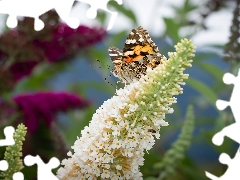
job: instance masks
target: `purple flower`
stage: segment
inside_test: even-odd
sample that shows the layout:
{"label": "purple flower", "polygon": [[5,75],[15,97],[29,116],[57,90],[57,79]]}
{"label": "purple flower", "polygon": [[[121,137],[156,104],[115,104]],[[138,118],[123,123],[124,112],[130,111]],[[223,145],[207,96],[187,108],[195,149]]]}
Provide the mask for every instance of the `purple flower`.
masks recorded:
{"label": "purple flower", "polygon": [[37,129],[40,120],[41,120],[45,121],[49,126],[51,123],[54,119],[54,115],[58,112],[63,111],[67,111],[68,109],[79,108],[83,108],[87,107],[90,103],[90,102],[80,97],[75,94],[66,92],[39,92],[37,93],[29,93],[17,95],[13,97],[14,102],[18,105],[19,109],[24,112],[23,113],[25,117],[25,124],[30,131],[33,132]]}
{"label": "purple flower", "polygon": [[54,29],[51,36],[52,36],[50,41],[45,41],[37,40],[33,42],[36,47],[39,48],[44,51],[46,58],[49,62],[54,62],[62,60],[73,54],[75,54],[81,49],[89,46],[99,42],[105,37],[106,33],[105,29],[99,28],[90,28],[82,25],[77,28],[78,29],[73,29],[68,26],[65,24],[59,24],[59,26]]}
{"label": "purple flower", "polygon": [[35,66],[36,64],[37,66],[37,62],[33,61],[28,61],[26,62],[17,62],[10,67],[10,71],[13,72],[13,76],[15,81],[17,81],[21,79],[21,78],[30,74],[32,70]]}
{"label": "purple flower", "polygon": [[[106,35],[106,31],[102,28],[92,28],[85,26],[81,25],[76,30],[71,28],[65,24],[62,23],[44,33],[42,31],[30,38],[30,36],[24,32],[13,29],[10,31],[1,35],[0,40],[3,44],[0,44],[0,65],[2,61],[7,63],[11,58],[15,61],[10,63],[9,72],[15,83],[23,77],[29,75],[35,66],[43,61],[56,62],[70,59],[82,49],[90,46],[103,40]],[[1,66],[0,71],[1,73]]]}

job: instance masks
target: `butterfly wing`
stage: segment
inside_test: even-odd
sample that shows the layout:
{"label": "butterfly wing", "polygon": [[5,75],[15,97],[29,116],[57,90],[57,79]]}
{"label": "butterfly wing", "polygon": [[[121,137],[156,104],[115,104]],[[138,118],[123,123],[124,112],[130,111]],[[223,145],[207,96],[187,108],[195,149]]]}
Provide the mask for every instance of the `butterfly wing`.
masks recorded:
{"label": "butterfly wing", "polygon": [[153,54],[159,53],[158,47],[155,44],[152,40],[148,32],[140,26],[137,28],[132,30],[129,34],[126,40],[123,51],[123,55],[126,61],[127,58],[131,59],[131,61],[138,61],[136,60],[141,59],[145,56]]}
{"label": "butterfly wing", "polygon": [[119,60],[122,60],[123,52],[123,51],[115,47],[110,47],[108,50],[109,55],[111,60],[113,61],[111,62],[115,62]]}

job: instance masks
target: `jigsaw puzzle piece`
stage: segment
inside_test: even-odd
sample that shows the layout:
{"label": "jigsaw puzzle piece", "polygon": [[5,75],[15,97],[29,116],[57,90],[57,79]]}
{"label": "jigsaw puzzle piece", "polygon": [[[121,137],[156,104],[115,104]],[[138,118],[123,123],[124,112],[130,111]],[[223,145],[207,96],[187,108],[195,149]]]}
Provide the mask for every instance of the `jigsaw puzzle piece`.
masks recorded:
{"label": "jigsaw puzzle piece", "polygon": [[34,18],[35,19],[34,26],[35,30],[41,30],[44,26],[44,25],[43,21],[39,19],[39,16],[52,9],[57,2],[55,1],[57,0],[3,0],[1,1],[0,2],[0,13],[9,14],[9,16],[7,20],[7,25],[11,28],[12,28],[16,27],[18,23],[17,16],[28,17]]}
{"label": "jigsaw puzzle piece", "polygon": [[234,86],[231,97],[229,103],[230,101],[230,106],[234,117],[236,122],[239,122],[240,124],[240,118],[239,103],[240,95],[239,97],[240,87],[240,71],[239,69],[238,76],[236,77],[233,75],[229,73],[227,73],[225,74],[223,80],[226,82],[224,83],[234,84]]}
{"label": "jigsaw puzzle piece", "polygon": [[235,84],[236,80],[237,82],[237,77],[230,73],[225,73],[223,77],[223,82],[226,84]]}
{"label": "jigsaw puzzle piece", "polygon": [[0,2],[0,13],[6,14],[10,14],[7,20],[7,26],[11,28],[15,28],[16,27],[18,23],[17,16],[28,17],[34,18],[34,29],[37,31],[42,30],[44,26],[44,22],[38,18],[40,16],[50,10],[55,9],[61,19],[63,19],[69,26],[73,28],[77,28],[80,24],[78,19],[69,17],[74,1],[75,0],[3,0],[1,1]]}
{"label": "jigsaw puzzle piece", "polygon": [[227,108],[227,106],[230,106],[230,103],[226,101],[222,100],[217,100],[216,102],[216,106],[219,110],[223,110]]}
{"label": "jigsaw puzzle piece", "polygon": [[[17,16],[12,15],[8,15],[10,16],[8,17],[6,23],[9,28],[15,28],[18,24]],[[1,3],[0,5],[1,7]]]}
{"label": "jigsaw puzzle piece", "polygon": [[[0,13],[9,14],[7,21],[7,26],[11,28],[16,27],[18,23],[17,16],[28,17],[34,18],[34,30],[38,31],[44,28],[44,22],[38,18],[41,15],[54,8],[62,20],[66,22],[69,27],[73,28],[77,28],[81,22],[76,18],[69,18],[70,14],[74,1],[75,0],[0,0]],[[112,11],[108,9],[107,5],[110,0],[77,0],[80,2],[86,3],[91,6],[86,13],[86,16],[91,19],[96,18],[98,9],[101,9],[111,14],[111,15],[107,30],[111,29],[115,20],[117,16],[117,12]],[[122,4],[122,0],[114,0],[120,5]]]}
{"label": "jigsaw puzzle piece", "polygon": [[[112,28],[115,21],[118,13],[116,12],[110,11],[107,6],[107,5],[110,0],[77,0],[77,1],[89,4],[91,7],[87,10],[86,15],[89,19],[93,19],[96,18],[97,14],[97,10],[100,9],[101,9],[111,14],[110,20],[108,25],[107,30],[110,30]],[[116,0],[119,5],[122,5],[122,0]]]}
{"label": "jigsaw puzzle piece", "polygon": [[67,25],[74,29],[75,29],[80,25],[80,21],[76,18],[72,17],[69,17],[71,11],[73,6],[73,2],[74,4],[75,0],[57,0],[56,4],[55,5],[55,9],[58,14],[62,20],[66,22]]}
{"label": "jigsaw puzzle piece", "polygon": [[13,135],[15,131],[15,130],[12,126],[8,126],[4,128],[4,131],[5,139],[1,139],[0,142],[0,146],[9,146],[14,144],[15,142],[13,136]]}
{"label": "jigsaw puzzle piece", "polygon": [[25,157],[24,160],[25,165],[30,166],[37,164],[38,168],[37,173],[38,180],[44,180],[49,179],[54,180],[58,180],[58,178],[52,173],[52,169],[53,169],[59,166],[60,165],[60,161],[56,158],[55,157],[51,158],[49,162],[46,165],[39,156],[33,156],[29,155]]}
{"label": "jigsaw puzzle piece", "polygon": [[240,123],[234,123],[224,128],[219,132],[214,135],[212,139],[212,142],[216,145],[220,146],[223,142],[224,140],[224,136],[226,136],[239,143],[240,145],[239,131],[240,127]]}
{"label": "jigsaw puzzle piece", "polygon": [[240,123],[238,123],[240,120],[239,101],[239,95],[238,95],[240,91],[240,69],[237,77],[229,73],[225,73],[223,77],[223,79],[224,83],[229,84],[234,84],[234,86],[231,97],[229,102],[221,100],[217,100],[216,103],[216,105],[219,110],[223,110],[228,106],[230,106],[236,122],[224,128],[214,136],[212,140],[214,144],[219,146],[220,145],[222,144],[224,140],[224,136],[226,136],[239,143],[240,143],[240,139],[238,135],[238,134],[240,127]]}
{"label": "jigsaw puzzle piece", "polygon": [[21,172],[17,172],[13,174],[13,180],[24,180],[24,176]]}
{"label": "jigsaw puzzle piece", "polygon": [[220,179],[216,176],[206,171],[205,172],[206,177],[210,178],[212,180],[218,180]]}
{"label": "jigsaw puzzle piece", "polygon": [[206,176],[211,179],[214,180],[238,180],[240,176],[239,166],[240,166],[240,150],[239,148],[234,158],[232,160],[229,155],[225,153],[222,153],[219,158],[220,163],[229,165],[227,170],[221,177],[217,177],[206,171],[205,172]]}
{"label": "jigsaw puzzle piece", "polygon": [[6,171],[8,168],[8,164],[6,160],[1,160],[0,163],[0,170],[2,171]]}
{"label": "jigsaw puzzle piece", "polygon": [[240,121],[239,101],[239,95],[238,95],[240,91],[240,69],[237,77],[229,73],[225,73],[223,77],[223,82],[226,84],[234,84],[234,86],[231,97],[229,102],[221,100],[218,100],[216,103],[216,105],[219,110],[223,110],[224,109],[228,106],[230,106],[234,116],[236,122],[239,121]]}
{"label": "jigsaw puzzle piece", "polygon": [[[227,84],[234,84],[234,86],[231,97],[229,102],[221,100],[216,101],[216,105],[219,110],[223,110],[224,109],[228,106],[230,106],[234,116],[236,122],[224,128],[213,137],[212,140],[214,144],[219,146],[222,145],[225,136],[226,136],[239,143],[240,144],[239,130],[240,128],[240,119],[239,102],[240,96],[239,98],[240,84],[240,69],[237,77],[229,73],[226,73],[223,78],[224,83]],[[213,175],[208,172],[205,172],[206,176],[211,179],[214,180],[236,180],[240,179],[240,173],[239,169],[240,163],[240,148],[239,148],[234,158],[232,160],[229,155],[225,153],[222,153],[219,158],[220,163],[229,165],[227,170],[221,177],[217,177]]]}

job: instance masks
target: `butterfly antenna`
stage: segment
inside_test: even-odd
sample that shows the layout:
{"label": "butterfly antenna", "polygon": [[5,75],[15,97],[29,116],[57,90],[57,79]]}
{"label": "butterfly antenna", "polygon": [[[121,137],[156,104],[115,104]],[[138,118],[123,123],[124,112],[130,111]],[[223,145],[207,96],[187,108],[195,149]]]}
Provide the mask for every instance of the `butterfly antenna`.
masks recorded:
{"label": "butterfly antenna", "polygon": [[[107,78],[104,78],[106,82],[112,86],[113,87],[115,86],[107,80]],[[111,74],[107,76],[107,77],[111,77]],[[115,88],[116,88],[117,87],[115,87]]]}
{"label": "butterfly antenna", "polygon": [[[92,64],[89,65],[92,67],[97,67]],[[103,67],[100,66],[97,68],[101,69]],[[101,60],[100,62],[97,58],[96,60],[101,63]]]}
{"label": "butterfly antenna", "polygon": [[[105,66],[107,66],[107,68],[110,72],[111,66],[110,65],[106,65],[101,61],[98,59],[95,60],[97,61]],[[107,80],[107,78],[108,78],[112,76],[111,74],[104,78],[105,81],[113,87],[115,86]],[[100,66],[99,68],[101,68]],[[116,88],[117,87],[115,87],[115,88]]]}

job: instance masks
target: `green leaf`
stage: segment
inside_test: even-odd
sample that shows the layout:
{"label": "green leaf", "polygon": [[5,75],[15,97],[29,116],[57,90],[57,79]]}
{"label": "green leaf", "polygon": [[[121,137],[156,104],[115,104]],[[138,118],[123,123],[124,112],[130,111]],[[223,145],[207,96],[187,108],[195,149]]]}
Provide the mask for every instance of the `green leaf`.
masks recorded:
{"label": "green leaf", "polygon": [[56,74],[64,69],[68,63],[64,62],[59,62],[57,63],[52,64],[50,63],[44,63],[40,64],[35,68],[34,69],[31,75],[25,78],[17,84],[17,85],[14,92],[20,92],[25,91],[30,89],[33,90],[37,89],[38,90],[44,90],[47,88],[45,84],[47,80],[52,77]]}
{"label": "green leaf", "polygon": [[189,17],[189,12],[190,12],[198,8],[199,6],[192,4],[189,0],[185,0],[184,5],[180,7],[181,6],[171,5],[171,6],[174,10],[176,15],[174,19],[178,18],[178,22],[177,20],[179,26],[183,26],[187,25]]}
{"label": "green leaf", "polygon": [[4,25],[3,29],[3,33],[7,32],[11,29],[7,26],[7,23],[8,15],[5,15],[3,19],[4,19],[3,22],[4,20],[4,24],[2,25]]}
{"label": "green leaf", "polygon": [[107,16],[107,15],[106,11],[98,11],[98,13],[96,17],[96,19],[100,20],[99,21],[102,25],[106,22]]}
{"label": "green leaf", "polygon": [[105,83],[96,81],[89,81],[85,82],[82,82],[78,84],[78,82],[76,85],[76,83],[72,85],[69,86],[68,90],[72,92],[72,91],[82,95],[85,97],[90,88],[103,92],[107,93],[108,94],[113,95],[115,91],[115,88],[110,86],[106,81]]}
{"label": "green leaf", "polygon": [[76,141],[78,135],[79,138],[81,135],[81,130],[83,130],[85,126],[87,126],[92,118],[92,116],[96,110],[96,108],[92,106],[89,107],[83,110],[80,110],[70,111],[67,113],[69,118],[71,122],[70,121],[70,126],[66,127],[64,127],[63,132],[64,136],[67,140],[67,142],[66,142],[69,147]]}
{"label": "green leaf", "polygon": [[212,106],[216,108],[216,105],[215,105],[217,98],[218,100],[216,93],[209,87],[203,83],[197,80],[197,79],[190,78],[186,80],[186,83],[189,85],[201,94],[202,94],[202,95],[208,102],[212,104]]}
{"label": "green leaf", "polygon": [[[101,49],[93,48],[89,48],[88,50],[89,54],[88,52],[88,57],[86,57],[90,60],[92,60],[91,65],[91,66],[96,67],[96,66],[98,67],[105,72],[106,72],[110,71],[107,69],[109,64],[110,64],[110,60],[108,56],[107,55],[107,49],[105,54],[104,52],[103,54],[103,50]],[[104,49],[106,49],[105,47]],[[92,64],[93,63],[95,64]]]}
{"label": "green leaf", "polygon": [[125,31],[121,31],[115,34],[113,35],[115,36],[112,36],[108,44],[110,45],[108,46],[115,46],[120,48],[120,50],[123,46],[123,44],[120,44],[123,39],[126,39],[126,37],[128,33],[128,31],[124,30]]}
{"label": "green leaf", "polygon": [[155,180],[158,179],[152,176],[148,176],[150,177],[146,177],[145,180]]}
{"label": "green leaf", "polygon": [[224,73],[221,69],[214,65],[206,63],[200,63],[202,62],[198,63],[197,63],[201,68],[205,70],[219,81],[222,81],[222,76],[223,78]]}
{"label": "green leaf", "polygon": [[123,6],[125,5],[119,5],[117,2],[113,1],[109,1],[108,5],[110,8],[111,10],[112,8],[112,7],[116,9],[116,10],[120,12],[124,15],[128,17],[134,24],[135,27],[138,23],[137,24],[137,19],[135,15],[131,10],[126,8],[126,7]]}
{"label": "green leaf", "polygon": [[174,43],[179,42],[180,40],[179,33],[178,35],[179,29],[180,27],[176,24],[172,18],[164,18],[164,21],[166,25],[166,31],[165,33],[171,37],[174,41]]}
{"label": "green leaf", "polygon": [[196,57],[195,55],[193,63],[198,63],[196,62],[202,61],[207,59],[212,58],[217,55],[213,53],[202,53],[200,54],[196,54]]}
{"label": "green leaf", "polygon": [[196,9],[200,6],[197,5],[194,5],[191,1],[187,0],[185,0],[183,8],[182,7],[183,10],[186,14],[191,11]]}
{"label": "green leaf", "polygon": [[240,68],[240,63],[237,64],[233,67],[232,74],[237,76],[238,74],[238,72]]}

